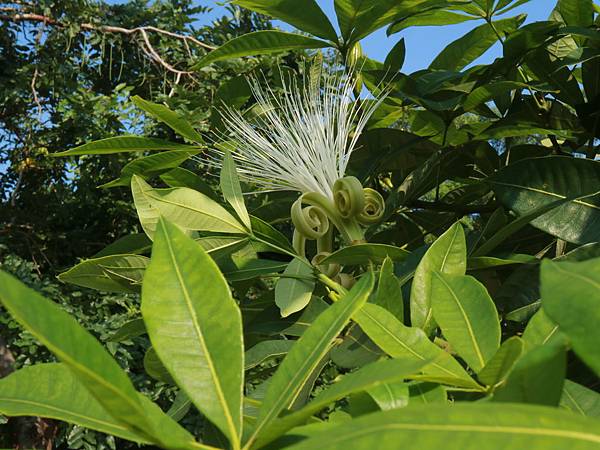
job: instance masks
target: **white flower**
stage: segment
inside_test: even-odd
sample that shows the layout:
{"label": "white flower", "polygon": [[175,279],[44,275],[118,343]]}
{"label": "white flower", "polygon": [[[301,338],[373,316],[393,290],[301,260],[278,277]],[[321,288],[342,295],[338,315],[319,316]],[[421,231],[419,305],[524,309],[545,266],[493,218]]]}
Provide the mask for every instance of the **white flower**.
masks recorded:
{"label": "white flower", "polygon": [[[282,75],[283,93],[276,93],[269,87],[263,87],[256,78],[249,80],[258,108],[262,113],[257,120],[251,122],[238,111],[226,106],[222,114],[227,131],[227,147],[231,150],[241,179],[255,185],[261,190],[291,190],[303,193],[318,192],[331,199],[334,182],[344,176],[352,152],[355,148],[359,136],[369,118],[385,96],[373,101],[354,101],[352,96],[353,84],[353,74],[337,74],[321,71],[316,80],[305,74],[300,83],[294,79],[288,81]],[[217,148],[217,154],[211,158],[213,164],[219,164],[222,154]]]}

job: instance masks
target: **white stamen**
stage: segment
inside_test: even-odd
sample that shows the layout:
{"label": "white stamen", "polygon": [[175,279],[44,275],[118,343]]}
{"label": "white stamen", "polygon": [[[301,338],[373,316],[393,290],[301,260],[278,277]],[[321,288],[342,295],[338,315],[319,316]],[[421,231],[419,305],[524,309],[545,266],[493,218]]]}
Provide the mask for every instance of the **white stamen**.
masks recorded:
{"label": "white stamen", "polygon": [[[263,87],[256,78],[249,80],[258,108],[262,112],[257,122],[250,122],[239,111],[225,105],[222,115],[227,131],[227,146],[236,162],[238,173],[241,179],[255,185],[261,190],[292,190],[302,192],[318,192],[332,199],[332,187],[337,179],[344,177],[351,154],[355,147],[360,134],[372,114],[384,99],[384,95],[364,108],[352,98],[353,75],[322,73],[319,80],[310,80],[308,75],[304,76],[302,86],[295,80],[287,80],[282,76],[282,93],[276,93],[269,87]],[[214,154],[205,159],[210,165],[220,166],[223,151],[216,148]]]}

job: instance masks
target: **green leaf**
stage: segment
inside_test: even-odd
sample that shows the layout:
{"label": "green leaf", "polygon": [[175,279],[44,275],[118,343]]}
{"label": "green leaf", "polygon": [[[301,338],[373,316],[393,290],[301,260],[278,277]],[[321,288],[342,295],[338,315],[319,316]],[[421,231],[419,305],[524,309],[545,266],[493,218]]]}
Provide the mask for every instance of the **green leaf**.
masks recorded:
{"label": "green leaf", "polygon": [[393,358],[410,358],[420,361],[432,360],[434,361],[423,369],[424,379],[480,391],[480,387],[453,357],[429,340],[421,328],[407,327],[400,322],[388,311],[376,305],[367,304],[353,315],[353,320],[357,322],[363,331],[385,352]]}
{"label": "green leaf", "polygon": [[295,342],[294,340],[284,340],[281,339],[277,340],[272,340],[262,341],[255,345],[245,352],[245,369],[247,370],[260,364],[271,358],[285,355],[293,346]]}
{"label": "green leaf", "polygon": [[372,302],[391,312],[400,322],[404,322],[404,309],[402,292],[400,283],[394,272],[394,264],[390,258],[386,258],[381,266],[377,290]]}
{"label": "green leaf", "polygon": [[226,256],[229,256],[234,253],[241,250],[249,244],[249,238],[244,236],[235,236],[228,235],[224,236],[211,236],[198,238],[196,241],[215,261]]}
{"label": "green leaf", "polygon": [[554,345],[557,343],[566,343],[566,338],[562,332],[559,329],[558,325],[551,320],[544,311],[543,308],[533,315],[523,333],[523,340],[526,346],[526,350],[532,349],[538,346],[547,345],[545,344]]}
{"label": "green leaf", "polygon": [[174,420],[178,422],[187,414],[190,409],[191,405],[191,401],[182,390],[178,391],[174,400],[171,406],[166,414]]}
{"label": "green leaf", "polygon": [[422,328],[429,334],[435,327],[431,306],[432,286],[432,277],[434,272],[438,271],[445,274],[464,275],[466,271],[466,243],[462,225],[457,222],[436,240],[427,251],[421,260],[415,272],[411,289],[410,305],[412,325]]}
{"label": "green leaf", "polygon": [[498,314],[494,303],[483,284],[473,277],[461,275],[451,275],[434,272],[432,280],[432,305],[433,317],[440,327],[444,336],[462,359],[475,371],[481,370],[490,359],[494,356],[500,345],[501,332]]}
{"label": "green leaf", "polygon": [[248,9],[262,13],[283,21],[301,30],[322,38],[337,42],[337,35],[331,23],[318,5],[314,0],[234,0],[233,3],[244,7]]}
{"label": "green leaf", "polygon": [[315,286],[315,280],[312,268],[307,262],[295,257],[289,264],[278,281],[275,286],[275,304],[279,307],[282,317],[286,317],[305,308],[311,299]]}
{"label": "green leaf", "polygon": [[598,326],[600,319],[600,258],[580,262],[555,262],[544,260],[541,266],[541,297],[544,310],[553,321],[559,326],[561,331],[566,334],[578,356],[598,374],[600,374],[600,352],[597,345],[600,340],[600,330]]}
{"label": "green leaf", "polygon": [[61,281],[72,284],[108,292],[112,292],[135,293],[139,292],[143,276],[149,261],[147,257],[139,255],[111,255],[102,257],[85,260],[65,272],[61,273],[58,277]]}
{"label": "green leaf", "polygon": [[408,384],[402,381],[397,381],[395,382],[383,383],[373,387],[368,390],[368,393],[378,405],[381,410],[391,410],[407,406],[409,402],[409,388]]}
{"label": "green leaf", "polygon": [[220,205],[208,197],[194,190],[187,188],[154,189],[140,177],[133,175],[132,180],[132,191],[139,218],[143,228],[147,235],[152,239],[155,231],[158,220],[161,215],[171,222],[186,230],[210,231],[224,233],[233,233],[246,234],[246,229],[226,210]]}
{"label": "green leaf", "polygon": [[500,171],[489,180],[499,201],[519,215],[524,215],[544,205],[563,199],[573,199],[534,220],[530,223],[539,229],[569,242],[581,244],[600,240],[600,195],[591,195],[598,192],[598,180],[600,176],[600,162],[579,158],[554,156],[550,157],[526,159],[510,165]]}
{"label": "green leaf", "polygon": [[157,139],[134,136],[120,136],[100,140],[85,144],[69,150],[52,154],[52,156],[67,156],[80,155],[109,154],[125,152],[134,152],[172,150],[186,151],[196,151],[197,147]]}
{"label": "green leaf", "polygon": [[196,63],[192,68],[198,70],[203,67],[218,61],[245,56],[267,54],[299,49],[312,49],[330,47],[330,43],[296,34],[289,33],[273,30],[266,30],[248,33],[233,39],[227,42],[218,48],[210,52]]}
{"label": "green leaf", "polygon": [[409,385],[409,404],[414,405],[436,403],[440,403],[444,404],[448,402],[446,389],[442,386],[436,383],[422,382],[411,382]]}
{"label": "green leaf", "polygon": [[146,328],[142,318],[138,319],[134,319],[125,323],[107,340],[110,342],[121,342],[141,335],[146,334]]}
{"label": "green leaf", "polygon": [[411,253],[396,246],[381,244],[358,244],[350,246],[341,248],[322,260],[320,264],[325,265],[335,263],[343,265],[366,265],[370,263],[377,264],[381,264],[387,257],[394,261],[404,261]]}
{"label": "green leaf", "polygon": [[218,197],[212,189],[200,176],[189,170],[179,167],[177,167],[161,175],[160,174],[160,179],[170,187],[187,187],[196,190],[216,201],[218,200]]}
{"label": "green leaf", "polygon": [[283,234],[268,223],[257,217],[251,215],[251,221],[253,233],[252,239],[268,246],[273,250],[286,255],[294,255],[296,254],[294,250],[291,246],[287,238]]}
{"label": "green leaf", "polygon": [[600,394],[597,392],[569,380],[565,380],[562,396],[560,402],[560,406],[575,413],[591,417],[600,417]]}
{"label": "green leaf", "polygon": [[156,352],[153,347],[149,347],[146,352],[144,356],[143,363],[144,369],[149,376],[156,380],[161,381],[170,385],[176,385],[173,379],[158,356]]}
{"label": "green leaf", "polygon": [[138,96],[133,96],[131,99],[135,105],[155,119],[165,124],[178,134],[183,137],[195,143],[203,143],[203,140],[201,136],[192,126],[188,121],[175,112],[170,109],[166,106],[145,100]]}
{"label": "green leaf", "polygon": [[505,381],[517,361],[521,356],[524,351],[525,345],[522,339],[517,336],[513,336],[504,342],[493,357],[488,361],[483,369],[478,373],[477,377],[479,381],[488,386],[496,386]]}
{"label": "green leaf", "polygon": [[397,42],[387,55],[384,63],[387,68],[392,72],[399,72],[404,64],[406,53],[405,41],[403,37]]}
{"label": "green leaf", "polygon": [[239,448],[242,422],[243,352],[241,317],[239,309],[232,297],[227,283],[210,256],[176,226],[160,218],[156,232],[151,261],[142,288],[142,313],[150,339],[160,359],[173,378],[198,409],[226,435],[234,448]]}
{"label": "green leaf", "polygon": [[494,392],[493,401],[498,402],[525,403],[532,403],[551,406],[557,406],[561,398],[566,371],[566,351],[563,345],[544,345],[527,352],[516,364],[507,379],[504,385]]}
{"label": "green leaf", "polygon": [[0,412],[8,416],[35,416],[60,420],[136,442],[147,443],[147,438],[142,434],[138,434],[123,422],[115,419],[104,408],[88,391],[85,387],[71,372],[65,365],[57,363],[49,363],[25,367],[0,380]]}
{"label": "green leaf", "polygon": [[316,395],[314,399],[301,409],[274,421],[270,427],[264,430],[256,445],[258,447],[270,442],[288,430],[306,421],[311,416],[334,402],[357,392],[365,391],[379,387],[384,384],[397,381],[418,373],[429,361],[417,361],[413,359],[389,359],[375,362],[344,376],[338,381]]}
{"label": "green leaf", "polygon": [[158,407],[136,391],[126,374],[98,341],[57,305],[22,284],[10,275],[0,271],[0,301],[12,316],[16,320],[62,361],[109,414],[117,420],[127,424],[150,441],[165,448],[185,448],[193,442],[193,437],[160,411]]}
{"label": "green leaf", "polygon": [[[454,71],[459,71],[463,69],[488,50],[498,39],[495,31],[489,24],[485,23],[472,30],[465,35],[450,44],[434,59],[429,68],[432,69],[442,69]],[[510,33],[518,28],[525,19],[526,15],[519,15],[519,16],[494,22],[494,26],[498,33],[505,35]]]}
{"label": "green leaf", "polygon": [[593,0],[559,0],[555,8],[567,26],[572,26],[590,27],[594,22],[594,4]]}
{"label": "green leaf", "polygon": [[136,159],[130,162],[123,167],[119,178],[99,186],[101,188],[110,188],[120,186],[130,186],[131,177],[135,174],[145,179],[149,178],[167,171],[176,167],[191,157],[200,152],[200,150],[188,151],[175,150],[160,153]]}
{"label": "green leaf", "polygon": [[241,264],[237,264],[238,268],[229,272],[224,272],[223,274],[228,281],[243,281],[266,275],[271,275],[276,274],[286,268],[287,264],[283,262],[263,259],[250,259]]}
{"label": "green leaf", "polygon": [[251,222],[244,201],[235,163],[229,151],[225,151],[220,176],[220,186],[226,201],[233,207],[238,217],[250,232],[251,230]]}
{"label": "green leaf", "polygon": [[150,250],[152,243],[148,238],[145,233],[134,233],[136,234],[127,235],[120,238],[97,253],[92,257],[96,258],[113,255],[134,254],[142,254],[147,252]]}
{"label": "green leaf", "polygon": [[430,26],[449,25],[461,23],[472,20],[477,20],[477,17],[466,15],[442,9],[437,9],[439,10],[428,11],[404,18],[392,24],[387,30],[388,35],[394,34],[413,26]]}
{"label": "green leaf", "polygon": [[331,344],[346,324],[352,315],[364,305],[373,287],[374,279],[372,272],[367,272],[341,300],[330,306],[322,313],[303,334],[289,352],[270,381],[253,431],[246,444],[248,446],[266,429],[276,420],[278,415],[292,404],[307,382],[309,377],[328,351]]}
{"label": "green leaf", "polygon": [[549,449],[596,450],[600,448],[600,433],[597,421],[553,408],[524,405],[456,404],[451,406],[416,406],[370,414],[342,424],[304,433],[309,438],[285,448],[289,450],[313,450],[320,447],[329,450],[405,449],[432,450],[482,450],[519,449],[542,450]]}

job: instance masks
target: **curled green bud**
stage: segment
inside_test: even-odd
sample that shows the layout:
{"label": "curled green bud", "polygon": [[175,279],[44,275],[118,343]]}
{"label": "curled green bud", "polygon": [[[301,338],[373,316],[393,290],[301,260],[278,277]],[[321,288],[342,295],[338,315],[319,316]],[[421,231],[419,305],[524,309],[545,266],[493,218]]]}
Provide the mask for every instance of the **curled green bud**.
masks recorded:
{"label": "curled green bud", "polygon": [[362,185],[357,178],[349,176],[337,180],[333,187],[333,198],[335,206],[342,218],[347,219],[354,217],[361,213],[365,206],[365,196]]}
{"label": "curled green bud", "polygon": [[363,209],[358,215],[357,220],[364,225],[372,224],[380,221],[383,217],[385,209],[385,202],[380,193],[373,189],[369,188],[365,188],[363,191],[365,200]]}
{"label": "curled green bud", "polygon": [[317,239],[325,235],[329,229],[330,225],[329,218],[323,208],[315,205],[311,205],[306,207],[302,207],[302,196],[292,205],[291,212],[291,217],[296,230],[306,238],[309,239]]}

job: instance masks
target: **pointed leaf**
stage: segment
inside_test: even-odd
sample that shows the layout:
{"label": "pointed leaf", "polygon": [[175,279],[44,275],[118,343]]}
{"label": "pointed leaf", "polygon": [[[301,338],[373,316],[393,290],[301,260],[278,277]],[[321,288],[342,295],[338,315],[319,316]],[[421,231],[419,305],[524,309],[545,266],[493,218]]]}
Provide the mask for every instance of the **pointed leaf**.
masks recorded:
{"label": "pointed leaf", "polygon": [[233,39],[227,42],[220,47],[210,52],[194,65],[193,69],[197,70],[203,67],[218,61],[245,56],[266,54],[298,49],[312,49],[330,47],[330,43],[296,34],[289,33],[273,30],[266,30],[248,33]]}
{"label": "pointed leaf", "polygon": [[341,300],[330,306],[321,314],[304,333],[287,355],[270,381],[253,431],[246,445],[254,441],[261,433],[265,429],[270,426],[280,413],[291,405],[302,389],[318,364],[329,350],[331,344],[352,316],[366,301],[373,287],[374,280],[372,272],[367,272]]}
{"label": "pointed leaf", "polygon": [[228,437],[234,448],[238,448],[241,431],[241,414],[243,375],[243,348],[240,310],[232,298],[227,283],[210,256],[176,226],[162,219],[158,223],[151,259],[142,289],[142,312],[149,336],[156,352],[166,369],[199,410]]}
{"label": "pointed leaf", "polygon": [[600,322],[600,257],[586,261],[578,262],[555,262],[544,260],[541,267],[541,290],[542,304],[545,312],[560,328],[570,341],[574,350],[582,360],[600,375],[600,352],[597,345],[600,340],[600,330],[598,326]]}
{"label": "pointed leaf", "polygon": [[521,449],[539,450],[554,449],[585,450],[600,450],[600,433],[597,421],[553,408],[524,405],[456,404],[451,406],[416,406],[370,414],[348,422],[305,433],[308,438],[285,449],[292,450],[313,450],[320,447],[332,450],[407,449],[430,450],[478,450]]}
{"label": "pointed leaf", "polygon": [[171,222],[186,230],[213,231],[213,232],[246,234],[246,230],[231,214],[220,205],[208,197],[194,190],[186,188],[154,189],[140,177],[133,175],[132,180],[132,191],[139,218],[143,228],[147,235],[152,239],[155,231],[158,220],[161,215]]}
{"label": "pointed leaf", "polygon": [[395,246],[382,244],[358,244],[341,248],[322,260],[320,264],[330,264],[335,263],[345,265],[366,265],[370,263],[381,264],[385,258],[390,258],[394,261],[402,261],[407,258],[410,252]]}
{"label": "pointed leaf", "polygon": [[44,298],[19,282],[12,276],[0,271],[0,301],[13,317],[17,321],[60,359],[95,398],[114,418],[129,425],[144,435],[148,440],[166,448],[186,447],[193,442],[193,438],[189,433],[174,422],[149,400],[135,390],[127,375],[99,342],[56,304]]}
{"label": "pointed leaf", "polygon": [[204,142],[201,135],[193,128],[189,122],[178,114],[167,107],[167,106],[155,103],[145,100],[138,96],[133,96],[131,99],[134,104],[152,117],[168,126],[179,135],[193,142],[200,143]]}
{"label": "pointed leaf", "polygon": [[565,380],[562,396],[560,402],[560,406],[575,413],[591,417],[600,417],[600,394],[597,392],[569,380]]}
{"label": "pointed leaf", "polygon": [[295,258],[289,264],[276,284],[275,289],[275,304],[279,307],[282,317],[286,317],[305,308],[312,296],[315,286],[315,280],[311,266],[305,261]]}
{"label": "pointed leaf", "polygon": [[432,280],[432,306],[434,318],[441,328],[444,336],[462,359],[475,371],[481,370],[490,359],[494,356],[500,345],[501,332],[498,314],[494,303],[484,286],[473,277],[461,275],[445,275],[435,271]]}
{"label": "pointed leaf", "polygon": [[301,30],[322,38],[337,42],[337,35],[332,25],[325,14],[314,0],[233,0],[235,4],[242,6],[248,9],[262,13],[283,21]]}
{"label": "pointed leaf", "polygon": [[149,258],[139,255],[111,255],[102,257],[85,260],[65,272],[61,273],[58,277],[61,281],[84,287],[110,292],[138,293],[140,289],[142,280],[146,267],[149,262]]}
{"label": "pointed leaf", "polygon": [[379,279],[376,294],[373,299],[373,303],[378,305],[390,311],[400,322],[404,322],[404,309],[402,292],[400,283],[394,272],[394,264],[390,258],[386,258],[381,266]]}
{"label": "pointed leaf", "polygon": [[433,272],[437,271],[447,274],[464,275],[466,271],[466,243],[463,229],[460,223],[455,223],[431,245],[421,260],[415,272],[411,290],[410,304],[412,325],[422,328],[428,333],[434,328],[433,314],[431,309],[432,281]]}
{"label": "pointed leaf", "polygon": [[10,416],[35,416],[59,420],[113,435],[124,439],[147,444],[147,438],[142,434],[138,435],[125,423],[115,419],[104,408],[87,390],[65,365],[57,363],[50,363],[25,367],[0,380],[0,413]]}
{"label": "pointed leaf", "polygon": [[421,361],[432,360],[434,361],[424,368],[422,377],[428,380],[477,390],[482,388],[475,382],[452,356],[430,341],[421,328],[408,327],[399,322],[390,312],[376,305],[366,304],[362,309],[354,314],[353,318],[370,338],[384,351],[393,358],[410,358]]}
{"label": "pointed leaf", "polygon": [[524,351],[525,347],[523,340],[515,335],[504,342],[493,357],[488,361],[483,369],[478,373],[477,377],[479,381],[488,386],[496,386],[503,382],[507,378],[515,364]]}
{"label": "pointed leaf", "polygon": [[229,151],[225,151],[223,159],[223,163],[220,175],[220,186],[226,200],[234,209],[238,217],[248,230],[251,230],[251,222],[244,201],[235,163]]}
{"label": "pointed leaf", "polygon": [[197,147],[157,139],[134,136],[118,136],[88,143],[66,151],[52,154],[52,156],[66,156],[79,155],[102,154],[109,154],[125,152],[136,152],[166,150],[197,151]]}

